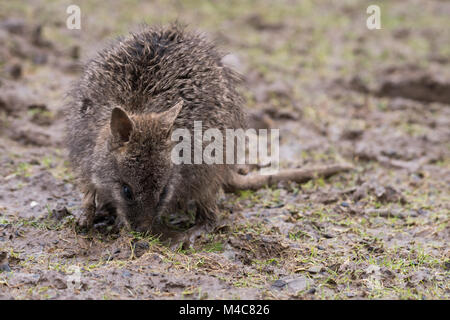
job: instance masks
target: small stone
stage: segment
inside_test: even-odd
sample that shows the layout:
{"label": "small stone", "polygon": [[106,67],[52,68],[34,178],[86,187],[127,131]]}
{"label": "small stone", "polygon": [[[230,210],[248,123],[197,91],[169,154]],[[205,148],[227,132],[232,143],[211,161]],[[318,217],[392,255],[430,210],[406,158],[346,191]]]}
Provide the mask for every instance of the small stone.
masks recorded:
{"label": "small stone", "polygon": [[142,256],[149,248],[149,246],[148,242],[144,241],[139,241],[134,244],[134,255],[138,258]]}
{"label": "small stone", "polygon": [[342,202],[341,205],[343,207],[350,207],[349,203],[347,202]]}
{"label": "small stone", "polygon": [[132,276],[130,272],[126,270],[125,269],[122,273],[122,276],[125,277],[131,277]]}
{"label": "small stone", "polygon": [[318,273],[322,271],[322,266],[314,266],[310,268],[307,271],[310,273]]}
{"label": "small stone", "polygon": [[287,283],[285,281],[281,280],[276,280],[272,285],[273,287],[281,289],[282,288],[286,287]]}
{"label": "small stone", "polygon": [[313,287],[313,288],[310,289],[306,292],[309,294],[315,294],[316,290],[317,289]]}
{"label": "small stone", "polygon": [[30,204],[30,207],[33,208],[39,204],[38,202],[34,201],[33,200]]}
{"label": "small stone", "polygon": [[417,212],[419,215],[423,215],[427,213],[427,211],[421,208],[422,209],[418,209]]}
{"label": "small stone", "polygon": [[306,290],[312,282],[311,280],[305,277],[300,277],[298,278],[288,282],[287,285],[288,289],[293,292],[297,293],[297,292]]}
{"label": "small stone", "polygon": [[11,270],[9,265],[7,264],[9,263],[3,263],[5,264],[1,264],[0,267],[0,271],[5,272],[10,272]]}
{"label": "small stone", "polygon": [[58,289],[60,290],[67,289],[67,283],[62,280],[58,278],[54,280],[54,286]]}

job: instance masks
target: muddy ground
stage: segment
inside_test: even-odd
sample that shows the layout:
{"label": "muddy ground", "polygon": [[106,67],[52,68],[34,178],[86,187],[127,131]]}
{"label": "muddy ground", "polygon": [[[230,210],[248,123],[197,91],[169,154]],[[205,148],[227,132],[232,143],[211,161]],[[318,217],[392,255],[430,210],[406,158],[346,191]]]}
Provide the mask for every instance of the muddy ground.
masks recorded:
{"label": "muddy ground", "polygon": [[[223,298],[240,299],[449,299],[449,292],[450,119],[450,1],[381,1],[382,30],[367,30],[366,1],[182,1],[166,2],[110,1],[101,7],[93,1],[75,1],[81,7],[82,19],[81,30],[67,30],[66,9],[73,1],[0,1],[0,299],[219,299]],[[345,161],[352,163],[356,170],[301,184],[287,183],[260,190],[223,195],[221,199],[221,223],[215,232],[203,236],[191,249],[172,251],[151,237],[124,231],[115,236],[80,232],[73,221],[79,210],[81,196],[75,187],[62,140],[64,94],[80,73],[80,65],[108,39],[136,27],[140,22],[167,23],[176,18],[205,33],[229,53],[226,61],[244,75],[247,107],[253,119],[281,130],[281,160],[283,168],[302,167]]]}

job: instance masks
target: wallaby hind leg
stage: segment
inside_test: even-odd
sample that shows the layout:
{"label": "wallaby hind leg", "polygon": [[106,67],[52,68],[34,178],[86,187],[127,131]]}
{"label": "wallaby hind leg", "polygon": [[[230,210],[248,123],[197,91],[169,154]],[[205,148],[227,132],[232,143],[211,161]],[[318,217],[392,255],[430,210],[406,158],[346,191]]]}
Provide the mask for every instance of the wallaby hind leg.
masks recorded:
{"label": "wallaby hind leg", "polygon": [[316,168],[290,169],[282,170],[276,174],[266,175],[256,174],[242,175],[236,172],[231,172],[228,180],[224,186],[225,192],[234,192],[240,190],[256,190],[283,181],[290,181],[300,183],[319,177],[328,177],[340,172],[348,171],[353,169],[353,166],[349,164],[334,164],[334,165],[315,167]]}

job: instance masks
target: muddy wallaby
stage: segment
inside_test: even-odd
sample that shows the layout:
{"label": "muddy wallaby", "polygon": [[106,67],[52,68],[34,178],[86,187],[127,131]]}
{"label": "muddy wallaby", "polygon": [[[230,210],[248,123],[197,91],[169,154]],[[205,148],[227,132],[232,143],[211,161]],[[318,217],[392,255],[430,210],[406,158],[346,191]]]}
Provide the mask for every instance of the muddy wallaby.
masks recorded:
{"label": "muddy wallaby", "polygon": [[[141,31],[119,39],[87,63],[82,77],[70,92],[67,119],[67,141],[71,163],[78,178],[81,190],[84,194],[83,213],[78,222],[84,226],[124,225],[137,231],[148,231],[165,239],[179,240],[194,236],[204,228],[213,226],[216,220],[217,198],[221,188],[228,190],[243,188],[255,188],[282,180],[300,181],[311,178],[314,174],[298,170],[284,171],[280,175],[268,176],[247,176],[238,174],[234,165],[206,164],[174,164],[171,160],[171,150],[174,144],[171,140],[171,133],[177,128],[193,129],[194,121],[202,121],[203,129],[214,128],[221,130],[246,127],[243,105],[243,100],[236,89],[240,81],[240,76],[221,62],[222,56],[212,43],[199,34],[192,33],[176,25],[165,28],[144,27]],[[193,224],[187,231],[171,227],[168,217],[175,211],[196,217]],[[321,173],[325,175],[339,172],[340,168],[325,168]]]}

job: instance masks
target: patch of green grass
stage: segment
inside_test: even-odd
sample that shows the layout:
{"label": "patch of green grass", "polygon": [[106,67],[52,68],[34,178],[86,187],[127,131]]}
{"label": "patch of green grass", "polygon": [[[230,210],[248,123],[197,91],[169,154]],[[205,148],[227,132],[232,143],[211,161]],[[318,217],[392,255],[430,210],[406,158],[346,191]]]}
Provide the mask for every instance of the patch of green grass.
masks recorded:
{"label": "patch of green grass", "polygon": [[52,212],[50,209],[49,205],[46,206],[48,214],[46,218],[38,218],[28,219],[20,218],[16,219],[13,223],[17,226],[28,226],[39,229],[44,230],[50,230],[59,231],[65,228],[73,227],[75,223],[75,217],[70,215],[66,217],[59,221],[57,221],[51,218]]}
{"label": "patch of green grass", "polygon": [[204,251],[209,252],[223,252],[224,250],[223,243],[219,241],[214,241],[216,242],[207,243],[203,248]]}
{"label": "patch of green grass", "polygon": [[297,241],[302,240],[305,238],[314,239],[311,235],[304,231],[300,230],[296,232],[289,232],[288,236],[290,240]]}
{"label": "patch of green grass", "polygon": [[9,221],[6,217],[0,216],[0,223],[1,225],[5,225],[9,224]]}
{"label": "patch of green grass", "polygon": [[32,168],[31,164],[24,162],[20,162],[13,173],[14,175],[24,177],[30,177],[32,172]]}
{"label": "patch of green grass", "polygon": [[53,160],[50,156],[46,156],[44,157],[43,157],[41,161],[42,165],[48,169],[51,169],[53,164]]}
{"label": "patch of green grass", "polygon": [[244,203],[242,202],[247,202],[246,206],[249,208],[254,207],[254,205],[258,203],[260,200],[260,196],[253,191],[251,190],[240,190],[238,194],[238,197],[235,202]]}
{"label": "patch of green grass", "polygon": [[154,236],[147,232],[142,233],[144,232],[129,231],[129,235],[135,240],[142,241],[144,241],[148,243],[150,247],[154,245],[160,245],[161,243],[159,237]]}

